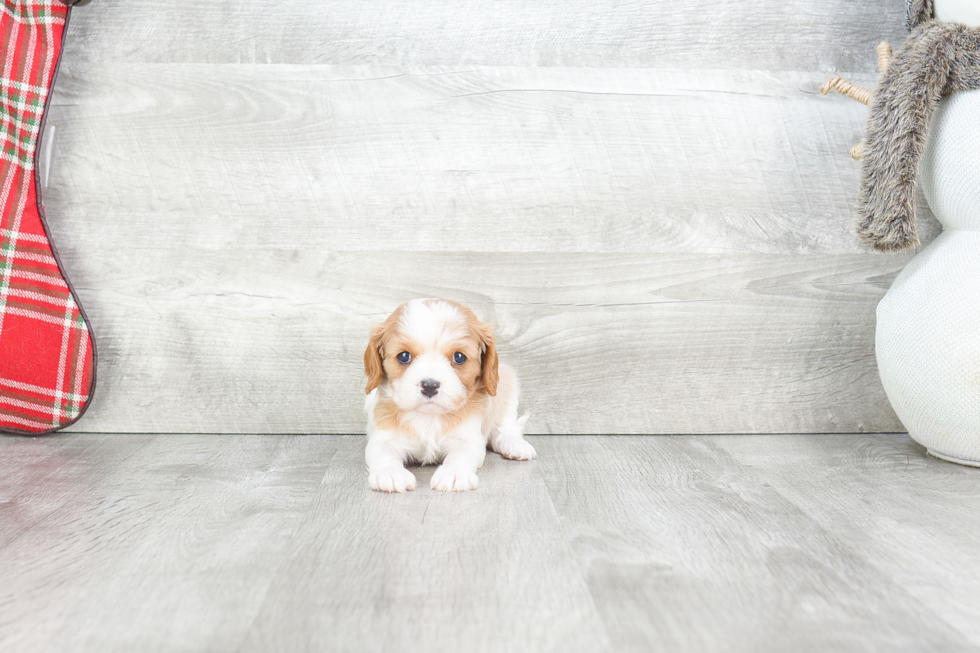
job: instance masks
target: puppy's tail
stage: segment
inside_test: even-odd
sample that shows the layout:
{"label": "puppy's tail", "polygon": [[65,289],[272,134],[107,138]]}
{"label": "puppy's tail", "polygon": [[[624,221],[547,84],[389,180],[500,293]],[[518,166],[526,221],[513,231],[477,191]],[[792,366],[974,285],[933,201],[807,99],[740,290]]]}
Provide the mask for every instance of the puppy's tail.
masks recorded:
{"label": "puppy's tail", "polygon": [[496,429],[491,438],[492,442],[502,439],[523,438],[525,425],[531,413],[526,414],[514,420],[508,420],[503,423]]}
{"label": "puppy's tail", "polygon": [[530,416],[529,412],[518,418],[516,422],[522,435],[523,435],[526,424]]}

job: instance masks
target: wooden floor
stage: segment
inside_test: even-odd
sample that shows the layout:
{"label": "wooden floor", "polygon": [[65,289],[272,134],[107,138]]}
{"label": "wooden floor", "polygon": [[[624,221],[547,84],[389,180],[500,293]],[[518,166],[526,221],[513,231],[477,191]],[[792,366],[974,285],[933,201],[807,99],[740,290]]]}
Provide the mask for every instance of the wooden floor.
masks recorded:
{"label": "wooden floor", "polygon": [[373,493],[367,489],[362,436],[208,436],[71,434],[48,438],[0,437],[0,651],[719,651],[977,650],[980,639],[980,472],[929,458],[905,435],[801,436],[533,437],[540,456],[534,463],[515,463],[489,455],[477,492],[449,496],[426,489],[433,467],[418,469],[421,490],[400,497]]}

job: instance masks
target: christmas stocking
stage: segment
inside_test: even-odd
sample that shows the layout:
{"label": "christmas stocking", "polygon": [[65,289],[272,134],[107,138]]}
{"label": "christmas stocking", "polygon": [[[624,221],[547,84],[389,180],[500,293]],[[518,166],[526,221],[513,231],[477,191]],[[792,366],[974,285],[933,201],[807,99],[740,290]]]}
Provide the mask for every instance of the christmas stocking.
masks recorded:
{"label": "christmas stocking", "polygon": [[95,385],[95,347],[85,316],[63,271],[48,234],[40,194],[37,153],[50,92],[56,73],[70,11],[60,0],[0,0],[0,158],[0,431],[41,434],[73,424],[87,408]]}

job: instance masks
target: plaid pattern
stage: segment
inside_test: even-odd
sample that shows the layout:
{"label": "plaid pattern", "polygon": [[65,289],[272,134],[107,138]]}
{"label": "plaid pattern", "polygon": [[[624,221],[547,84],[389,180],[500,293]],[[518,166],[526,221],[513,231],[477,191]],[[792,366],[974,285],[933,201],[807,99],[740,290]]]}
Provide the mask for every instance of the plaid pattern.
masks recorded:
{"label": "plaid pattern", "polygon": [[94,355],[92,338],[80,309],[60,269],[43,225],[34,169],[36,152],[48,93],[55,71],[69,10],[57,0],[0,0],[0,211],[0,431],[40,433],[63,427],[77,419],[87,404],[94,380]]}

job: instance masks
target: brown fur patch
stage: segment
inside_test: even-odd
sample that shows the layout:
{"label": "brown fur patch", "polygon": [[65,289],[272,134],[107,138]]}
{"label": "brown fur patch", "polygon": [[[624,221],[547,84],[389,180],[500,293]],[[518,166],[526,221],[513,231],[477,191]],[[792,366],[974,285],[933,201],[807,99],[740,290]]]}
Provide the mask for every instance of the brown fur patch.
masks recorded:
{"label": "brown fur patch", "polygon": [[479,345],[481,353],[480,379],[489,395],[493,397],[496,393],[499,377],[499,361],[496,349],[494,329],[491,324],[481,322],[473,311],[468,307],[452,300],[433,300],[442,301],[454,306],[462,314]]}
{"label": "brown fur patch", "polygon": [[390,336],[398,322],[404,309],[404,305],[399,307],[383,322],[372,329],[364,355],[364,365],[365,373],[368,379],[366,387],[366,394],[370,394],[382,382],[384,375],[383,357],[382,353],[386,341]]}

